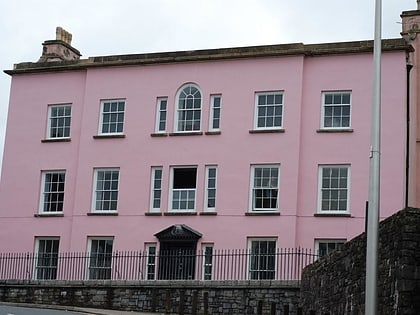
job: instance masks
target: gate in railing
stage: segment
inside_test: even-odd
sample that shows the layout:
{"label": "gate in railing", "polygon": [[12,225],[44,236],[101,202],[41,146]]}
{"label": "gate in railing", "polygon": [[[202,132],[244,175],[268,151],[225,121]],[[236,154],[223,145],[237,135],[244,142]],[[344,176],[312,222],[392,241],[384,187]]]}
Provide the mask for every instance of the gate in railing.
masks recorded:
{"label": "gate in railing", "polygon": [[147,251],[119,251],[108,254],[104,254],[81,252],[72,252],[43,254],[25,253],[0,253],[0,279],[5,280],[11,279],[30,280],[96,280],[100,279],[121,280],[300,280],[302,269],[315,261],[317,257],[311,250],[299,248],[285,249],[278,249],[269,253],[256,253],[249,250],[215,250],[211,248],[204,251],[168,251],[160,253]]}

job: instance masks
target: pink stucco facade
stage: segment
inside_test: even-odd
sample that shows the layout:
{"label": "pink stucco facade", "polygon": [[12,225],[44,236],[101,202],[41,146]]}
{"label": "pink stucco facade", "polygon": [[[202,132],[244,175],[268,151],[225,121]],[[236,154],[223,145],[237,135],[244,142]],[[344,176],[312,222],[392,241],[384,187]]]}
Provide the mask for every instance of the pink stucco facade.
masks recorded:
{"label": "pink stucco facade", "polygon": [[[58,63],[12,70],[11,94],[0,191],[0,252],[34,251],[36,237],[57,237],[60,241],[60,251],[85,251],[90,237],[113,237],[115,250],[143,250],[147,244],[160,242],[155,234],[177,224],[183,224],[202,234],[197,245],[210,244],[219,249],[247,248],[249,239],[256,238],[275,239],[278,247],[301,247],[314,249],[316,240],[348,240],[364,231],[366,201],[368,197],[368,186],[372,84],[372,55],[367,42],[336,45],[302,46],[300,52],[286,53],[287,47],[277,46],[279,53],[258,54],[268,48],[255,48],[256,55],[240,56],[241,48],[227,52],[216,50],[208,52],[214,57],[205,58],[194,52],[180,62],[174,52],[169,63],[161,54],[152,61],[139,54],[130,65],[113,61],[97,63],[90,59],[73,62],[63,70]],[[405,195],[406,59],[409,47],[398,40],[382,54],[382,105],[381,218],[386,217],[403,208]],[[319,213],[321,165],[348,167],[348,208],[342,213]],[[279,169],[277,207],[274,211],[250,211],[254,165],[274,165]],[[177,93],[184,85],[192,83],[201,90],[201,126],[197,133],[176,133],[177,107]],[[118,199],[117,211],[112,213],[92,214],[95,185],[96,168],[119,168]],[[323,92],[345,91],[351,93],[351,115],[349,129],[322,130]],[[189,166],[196,169],[195,211],[170,211],[173,167]],[[280,92],[283,96],[281,128],[255,132],[256,92]],[[42,173],[53,170],[66,171],[63,210],[53,215],[40,213],[43,184]],[[97,137],[101,114],[101,100],[125,100],[123,136],[115,137]],[[58,104],[71,104],[70,138],[65,141],[45,141],[48,127],[48,106]],[[208,165],[217,167],[216,204],[214,213],[205,210],[206,169]],[[162,167],[161,210],[150,213],[152,189],[152,167]],[[221,96],[220,132],[209,132],[212,94]],[[155,136],[157,99],[167,98],[166,132]],[[318,52],[310,55],[308,49]]]}

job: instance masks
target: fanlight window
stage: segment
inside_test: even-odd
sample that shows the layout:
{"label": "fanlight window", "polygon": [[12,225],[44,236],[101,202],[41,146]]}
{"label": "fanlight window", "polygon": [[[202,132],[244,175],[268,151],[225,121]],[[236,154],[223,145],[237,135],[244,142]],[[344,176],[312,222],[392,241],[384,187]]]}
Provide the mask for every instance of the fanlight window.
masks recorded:
{"label": "fanlight window", "polygon": [[177,102],[177,120],[176,127],[178,132],[183,132],[200,131],[201,127],[201,108],[202,98],[200,90],[194,85],[187,85],[179,92]]}

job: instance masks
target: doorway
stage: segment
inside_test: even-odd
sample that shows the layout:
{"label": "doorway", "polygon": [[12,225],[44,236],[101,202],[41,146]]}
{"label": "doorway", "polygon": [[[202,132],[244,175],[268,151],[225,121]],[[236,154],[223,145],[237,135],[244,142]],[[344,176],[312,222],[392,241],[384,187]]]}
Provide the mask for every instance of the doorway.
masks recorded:
{"label": "doorway", "polygon": [[158,280],[191,280],[195,279],[197,247],[198,240],[202,235],[198,232],[184,225],[174,225],[154,235],[160,240]]}

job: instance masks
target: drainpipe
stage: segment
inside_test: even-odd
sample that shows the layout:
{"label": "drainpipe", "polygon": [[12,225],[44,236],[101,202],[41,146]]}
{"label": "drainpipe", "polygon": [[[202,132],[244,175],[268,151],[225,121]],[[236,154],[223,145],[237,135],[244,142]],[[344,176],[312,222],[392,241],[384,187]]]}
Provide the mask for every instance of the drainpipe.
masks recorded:
{"label": "drainpipe", "polygon": [[[408,207],[409,184],[409,174],[410,152],[410,72],[413,67],[413,66],[409,61],[406,65],[406,158],[405,165],[406,163],[405,178],[405,209],[409,208]],[[416,1],[420,6],[420,0]]]}

